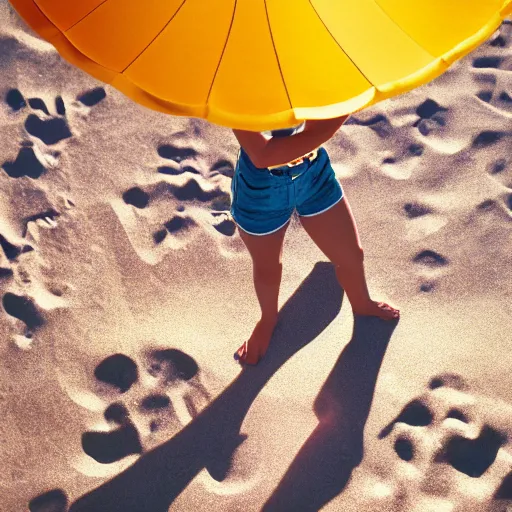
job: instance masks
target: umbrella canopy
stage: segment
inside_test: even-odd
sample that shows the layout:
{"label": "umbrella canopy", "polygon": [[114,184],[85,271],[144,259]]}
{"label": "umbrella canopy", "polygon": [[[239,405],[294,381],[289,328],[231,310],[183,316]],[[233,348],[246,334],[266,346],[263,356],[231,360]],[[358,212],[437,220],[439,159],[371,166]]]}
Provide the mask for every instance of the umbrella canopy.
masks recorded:
{"label": "umbrella canopy", "polygon": [[512,0],[89,0],[73,1],[51,0],[9,0],[15,9],[40,36],[54,45],[63,57],[99,80],[111,85],[142,105],[170,114],[203,118],[218,125],[257,131],[290,127],[306,119],[330,118],[349,114],[427,83],[444,72],[449,66],[485,41],[512,11]]}

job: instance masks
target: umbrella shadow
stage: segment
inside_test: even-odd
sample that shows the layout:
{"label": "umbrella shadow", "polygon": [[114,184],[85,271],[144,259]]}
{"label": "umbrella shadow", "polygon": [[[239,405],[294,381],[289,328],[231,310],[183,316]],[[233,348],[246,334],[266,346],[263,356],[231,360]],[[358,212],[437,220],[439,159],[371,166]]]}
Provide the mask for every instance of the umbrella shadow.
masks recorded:
{"label": "umbrella shadow", "polygon": [[233,452],[245,439],[240,433],[241,425],[255,398],[274,374],[290,357],[317,337],[340,314],[343,292],[336,278],[334,267],[331,263],[319,262],[281,309],[278,320],[267,355],[256,367],[244,367],[235,380],[195,418],[172,438],[141,456],[132,466],[99,487],[77,499],[70,507],[69,512],[167,512],[172,503],[202,469],[206,468],[212,477],[221,482],[227,474]]}
{"label": "umbrella shadow", "polygon": [[291,464],[278,486],[262,509],[263,512],[316,512],[344,490],[350,479],[353,470],[363,459],[363,444],[364,428],[369,414],[379,370],[393,331],[398,322],[381,320],[380,318],[356,316],[352,338],[341,354],[316,399],[314,405],[314,411],[319,420],[318,425],[306,441]]}

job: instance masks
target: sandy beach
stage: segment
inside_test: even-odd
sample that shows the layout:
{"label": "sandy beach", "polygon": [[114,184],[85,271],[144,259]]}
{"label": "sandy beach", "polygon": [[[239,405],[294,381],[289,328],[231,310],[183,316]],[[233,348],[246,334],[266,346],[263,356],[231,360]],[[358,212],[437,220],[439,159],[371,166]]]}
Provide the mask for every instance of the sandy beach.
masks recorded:
{"label": "sandy beach", "polygon": [[335,277],[334,268],[293,217],[285,239],[279,321],[266,356],[257,367],[240,368],[232,353],[249,337],[261,313],[253,287],[251,259],[230,217],[230,185],[239,146],[231,130],[195,118],[173,117],[144,108],[64,61],[57,52],[28,29],[5,0],[0,0],[0,287],[3,305],[0,316],[0,511],[5,512],[212,512],[301,511],[348,512],[506,512],[512,509],[512,20],[508,18],[488,41],[428,85],[354,114],[325,146],[353,211],[365,253],[365,266],[371,297],[399,306],[402,316],[397,324],[371,317],[354,319],[349,303]]}

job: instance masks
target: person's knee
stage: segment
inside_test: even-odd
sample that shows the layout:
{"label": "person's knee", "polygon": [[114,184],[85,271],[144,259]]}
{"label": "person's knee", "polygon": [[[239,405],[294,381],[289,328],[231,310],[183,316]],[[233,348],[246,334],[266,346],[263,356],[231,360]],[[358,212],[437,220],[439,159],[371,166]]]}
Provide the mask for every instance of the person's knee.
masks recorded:
{"label": "person's knee", "polygon": [[364,260],[364,253],[363,248],[358,244],[356,247],[349,251],[343,251],[333,262],[336,267],[343,267],[350,266],[357,263],[362,263]]}
{"label": "person's knee", "polygon": [[269,281],[273,281],[280,278],[282,273],[283,267],[282,262],[276,261],[278,262],[271,263],[265,262],[267,263],[254,264],[253,268],[255,277],[259,280],[268,282]]}

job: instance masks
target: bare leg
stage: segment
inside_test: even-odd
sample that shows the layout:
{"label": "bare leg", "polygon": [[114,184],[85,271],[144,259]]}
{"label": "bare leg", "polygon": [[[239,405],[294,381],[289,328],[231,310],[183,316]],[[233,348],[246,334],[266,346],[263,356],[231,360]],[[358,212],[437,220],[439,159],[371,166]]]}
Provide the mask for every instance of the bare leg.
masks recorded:
{"label": "bare leg", "polygon": [[354,314],[376,316],[388,320],[399,318],[399,310],[392,307],[385,303],[372,300],[369,293],[364,272],[364,257],[354,218],[345,196],[341,201],[323,213],[310,217],[300,217],[300,221],[307,232],[317,245],[336,267],[337,278],[348,297]]}
{"label": "bare leg", "polygon": [[268,235],[259,236],[251,235],[238,228],[239,233],[250,253],[253,263],[253,277],[254,285],[261,311],[261,317],[249,339],[237,351],[238,356],[243,363],[256,364],[265,353],[268,347],[274,329],[277,322],[278,312],[278,299],[282,273],[282,264],[281,260],[283,241],[289,223],[276,232]]}

